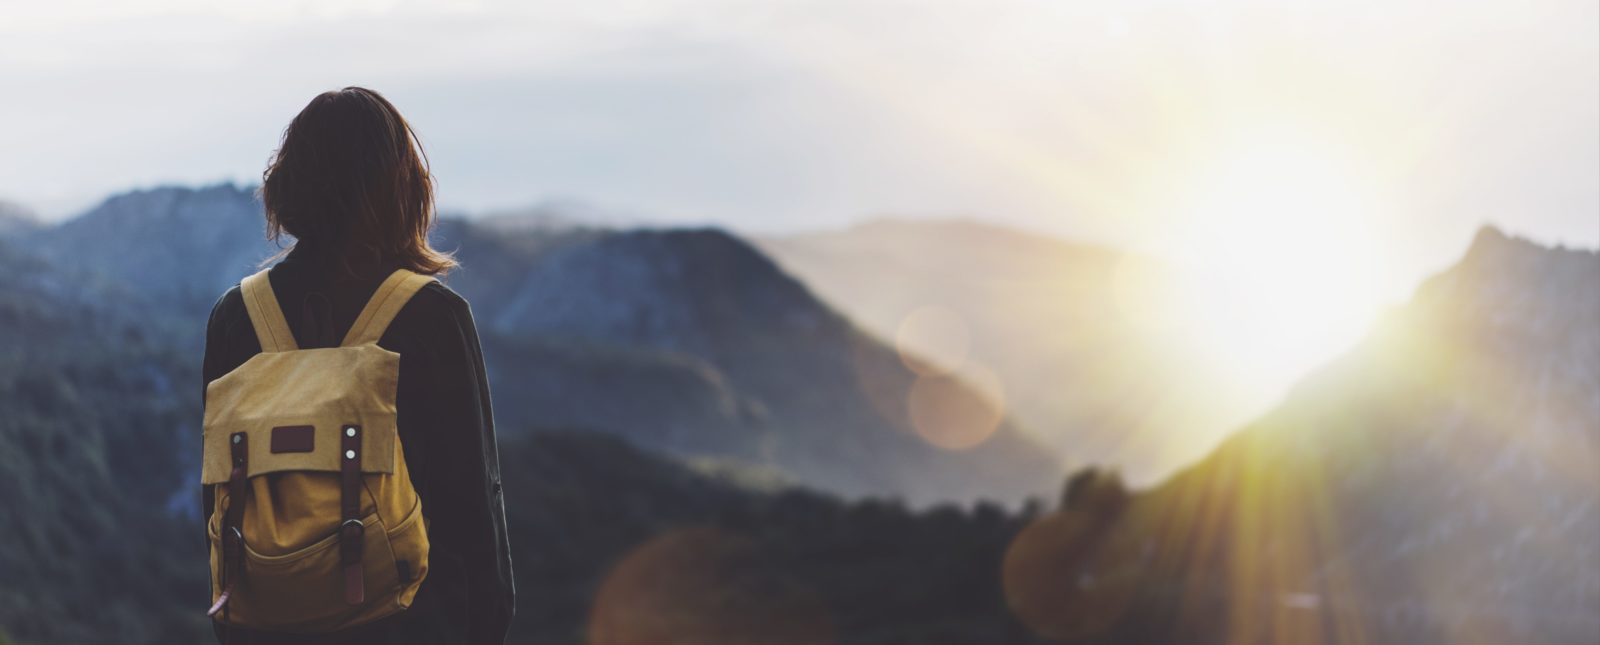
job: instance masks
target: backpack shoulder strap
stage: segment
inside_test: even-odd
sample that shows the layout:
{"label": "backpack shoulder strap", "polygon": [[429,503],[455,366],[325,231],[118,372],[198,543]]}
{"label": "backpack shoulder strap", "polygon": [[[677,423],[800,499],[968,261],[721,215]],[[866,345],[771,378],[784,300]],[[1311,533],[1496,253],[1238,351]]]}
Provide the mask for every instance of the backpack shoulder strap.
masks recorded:
{"label": "backpack shoulder strap", "polygon": [[341,344],[345,347],[378,342],[393,319],[415,293],[436,278],[403,269],[398,269],[382,283],[360,313]]}
{"label": "backpack shoulder strap", "polygon": [[263,352],[274,352],[293,351],[298,349],[294,337],[281,309],[268,277],[268,270],[264,269],[241,280],[241,292],[249,318],[254,328]]}

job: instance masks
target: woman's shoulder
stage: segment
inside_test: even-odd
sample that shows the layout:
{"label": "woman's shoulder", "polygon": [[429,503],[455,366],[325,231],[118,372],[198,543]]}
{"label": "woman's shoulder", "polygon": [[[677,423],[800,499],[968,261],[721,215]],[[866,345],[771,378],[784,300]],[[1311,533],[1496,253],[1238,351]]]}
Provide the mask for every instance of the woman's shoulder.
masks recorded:
{"label": "woman's shoulder", "polygon": [[431,281],[414,294],[393,320],[380,345],[405,355],[417,352],[439,359],[444,356],[464,356],[477,354],[477,330],[467,300],[459,293],[439,281]]}
{"label": "woman's shoulder", "polygon": [[471,310],[469,303],[461,294],[439,280],[435,280],[428,283],[416,292],[398,314],[395,321],[397,325],[429,327],[444,326],[457,326],[464,327],[473,325]]}
{"label": "woman's shoulder", "polygon": [[[412,297],[412,302],[417,303],[419,307],[452,315],[456,315],[470,312],[470,306],[463,296],[440,280],[434,280],[429,282]],[[412,303],[407,304],[408,309]]]}
{"label": "woman's shoulder", "polygon": [[239,284],[235,283],[221,294],[214,303],[208,318],[208,327],[212,327],[229,322],[247,314]]}

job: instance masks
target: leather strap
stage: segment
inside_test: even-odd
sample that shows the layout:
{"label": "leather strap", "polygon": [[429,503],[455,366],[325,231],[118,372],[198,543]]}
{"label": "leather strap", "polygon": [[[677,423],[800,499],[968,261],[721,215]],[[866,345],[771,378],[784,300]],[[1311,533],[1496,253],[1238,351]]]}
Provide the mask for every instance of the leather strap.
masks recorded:
{"label": "leather strap", "polygon": [[346,347],[369,343],[377,343],[393,319],[416,292],[435,279],[431,276],[423,275],[404,269],[398,269],[382,283],[360,313],[340,345]]}
{"label": "leather strap", "polygon": [[282,311],[268,276],[268,270],[265,269],[243,279],[241,283],[241,294],[245,303],[248,315],[255,330],[263,352],[273,352],[292,351],[298,349],[295,339]]}
{"label": "leather strap", "polygon": [[364,603],[364,527],[361,522],[360,495],[363,484],[361,470],[362,454],[361,427],[354,425],[346,425],[341,430],[341,500],[340,553],[344,576],[345,598],[347,604],[356,605]]}
{"label": "leather strap", "polygon": [[232,467],[228,484],[228,505],[224,512],[222,522],[222,590],[217,601],[208,611],[208,616],[214,616],[220,611],[227,617],[227,605],[237,581],[243,572],[243,550],[242,525],[245,501],[249,491],[248,475],[248,435],[242,431],[230,435]]}

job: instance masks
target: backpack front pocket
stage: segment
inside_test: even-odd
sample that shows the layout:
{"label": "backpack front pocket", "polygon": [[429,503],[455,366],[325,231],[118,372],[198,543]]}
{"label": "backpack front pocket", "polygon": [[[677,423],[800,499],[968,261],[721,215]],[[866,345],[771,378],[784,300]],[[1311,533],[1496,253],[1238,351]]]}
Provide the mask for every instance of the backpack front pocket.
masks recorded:
{"label": "backpack front pocket", "polygon": [[[241,599],[231,620],[244,625],[285,632],[319,632],[366,622],[361,616],[373,608],[366,605],[349,605],[345,598],[344,573],[339,545],[339,535],[335,532],[313,544],[283,555],[264,555],[246,546],[244,571],[235,593]],[[373,513],[363,519],[364,562],[392,562],[395,558],[390,547],[387,530],[377,514]],[[399,579],[393,567],[363,566],[365,587],[380,594],[399,585]]]}

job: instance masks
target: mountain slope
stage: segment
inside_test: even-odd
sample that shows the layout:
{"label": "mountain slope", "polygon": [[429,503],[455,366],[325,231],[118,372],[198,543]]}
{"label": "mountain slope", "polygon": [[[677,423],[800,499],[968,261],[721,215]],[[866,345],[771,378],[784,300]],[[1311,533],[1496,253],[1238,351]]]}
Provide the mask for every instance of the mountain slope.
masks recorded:
{"label": "mountain slope", "polygon": [[1100,589],[1070,600],[1110,602],[1127,619],[1108,623],[1084,619],[1053,624],[1041,613],[1035,619],[1058,632],[1094,636],[1097,642],[1163,642],[1181,636],[1187,642],[1590,643],[1600,635],[1600,442],[1600,256],[1592,251],[1548,250],[1485,228],[1460,264],[1427,282],[1408,306],[1388,317],[1369,341],[1300,384],[1280,407],[1243,430],[1202,462],[1136,500],[1117,522],[1060,540],[1093,554],[1068,561],[1055,573],[1108,581]]}
{"label": "mountain slope", "polygon": [[[839,231],[757,238],[759,247],[873,335],[922,354],[959,360],[996,373],[1010,410],[1031,434],[1073,463],[1115,465],[1136,483],[1154,483],[1203,455],[1212,441],[1256,413],[1194,385],[1213,377],[1196,365],[1175,360],[1161,333],[1142,324],[1132,303],[1141,279],[1161,270],[1154,260],[1101,247],[966,220],[879,220]],[[931,321],[937,334],[918,334],[918,321]]]}
{"label": "mountain slope", "polygon": [[[569,398],[561,396],[583,382],[616,383],[587,373],[556,373],[547,369],[575,362],[533,358],[490,361],[501,390],[516,388],[519,394],[502,408],[509,419],[545,426],[562,410],[562,423],[610,428],[644,445],[691,456],[707,452],[687,444],[717,435],[718,454],[777,468],[801,480],[849,494],[894,494],[921,502],[982,496],[1013,500],[1041,490],[1061,474],[1053,460],[997,415],[984,441],[964,450],[946,450],[925,438],[909,414],[907,400],[918,379],[891,351],[864,335],[743,241],[717,230],[534,232],[524,237],[464,238],[458,243],[465,267],[453,281],[473,302],[490,347],[506,348],[510,339],[538,339],[547,348],[617,352],[693,371],[723,391],[709,396],[718,418],[663,425],[656,405],[594,413],[633,416],[601,424],[573,408],[609,395],[609,391]],[[958,383],[941,392],[946,405],[957,410],[990,410],[994,404]],[[637,392],[623,395],[631,400],[669,402],[670,396]]]}
{"label": "mountain slope", "polygon": [[197,189],[163,187],[114,195],[87,212],[53,226],[31,229],[14,236],[18,245],[55,262],[59,270],[78,273],[141,293],[160,303],[178,308],[180,314],[205,313],[224,288],[234,283],[274,251],[263,240],[264,225],[259,204],[248,190],[225,183]]}
{"label": "mountain slope", "polygon": [[0,235],[14,234],[38,228],[42,225],[34,213],[22,206],[0,199]]}
{"label": "mountain slope", "polygon": [[51,266],[0,241],[0,272],[8,277],[0,293],[0,452],[0,632],[9,631],[24,642],[105,642],[120,633],[151,642],[196,642],[206,630],[205,621],[176,600],[203,592],[203,577],[194,575],[193,565],[203,559],[196,518],[198,496],[188,474],[199,462],[191,441],[198,431],[197,388],[181,386],[199,377],[194,365],[165,340],[166,331],[126,312],[134,308],[110,293],[87,292],[84,285],[63,285]]}

